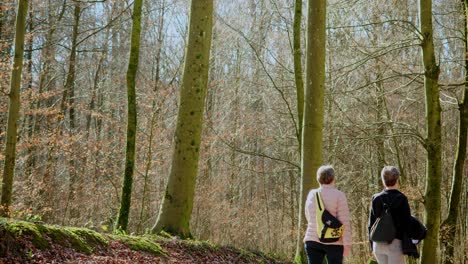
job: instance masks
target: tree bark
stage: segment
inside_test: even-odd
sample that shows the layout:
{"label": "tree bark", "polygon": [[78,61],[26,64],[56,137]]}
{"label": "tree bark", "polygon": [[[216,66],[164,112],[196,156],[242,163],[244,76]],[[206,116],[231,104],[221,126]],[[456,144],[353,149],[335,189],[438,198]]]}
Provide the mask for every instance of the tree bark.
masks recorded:
{"label": "tree bark", "polygon": [[[299,237],[304,235],[305,229],[307,223],[304,213],[304,207],[308,191],[313,188],[317,188],[318,184],[315,177],[318,167],[322,165],[323,159],[322,149],[324,113],[325,71],[326,37],[326,0],[309,0],[307,31],[306,77],[304,103],[304,117],[302,135],[301,176],[300,200],[298,234]],[[297,243],[295,259],[296,263],[304,263],[307,261],[304,250],[302,240],[298,240]]]}
{"label": "tree bark", "polygon": [[120,207],[115,227],[115,229],[127,232],[128,220],[130,211],[134,169],[136,147],[135,147],[137,127],[137,116],[136,93],[136,77],[138,69],[140,46],[141,23],[143,0],[135,0],[132,18],[132,25],[130,55],[126,79],[127,83],[128,116],[127,127],[126,153],[125,168]]}
{"label": "tree bark", "polygon": [[198,168],[199,152],[203,120],[204,106],[207,89],[209,63],[212,29],[213,0],[192,0],[188,40],[181,91],[177,122],[174,138],[175,149],[173,153],[172,164],[166,191],[157,221],[152,230],[153,234],[163,231],[183,237],[190,237],[190,220],[193,203],[196,179]]}
{"label": "tree bark", "polygon": [[464,0],[463,4],[465,29],[464,31],[465,61],[465,84],[463,91],[462,99],[459,105],[458,143],[453,170],[453,174],[452,187],[450,197],[449,214],[442,226],[442,239],[445,249],[444,264],[451,264],[455,263],[454,254],[455,242],[457,226],[457,221],[459,214],[460,204],[462,193],[463,180],[464,164],[466,157],[468,126],[468,105],[467,101],[468,85],[468,5],[468,0]]}
{"label": "tree bark", "polygon": [[[34,114],[29,114],[25,120],[27,133],[28,137],[29,145],[27,149],[27,159],[25,167],[25,174],[28,178],[31,174],[35,165],[36,155],[36,146],[32,139],[34,138]],[[33,62],[32,60],[33,56],[33,50],[34,38],[33,34],[34,26],[34,18],[32,9],[32,5],[29,11],[29,20],[28,31],[30,35],[26,40],[27,44],[27,49],[26,60],[27,58],[26,68],[28,79],[28,91],[30,91],[30,96],[34,93],[32,92],[33,76],[32,70]],[[31,97],[29,98],[30,102],[29,108],[33,110],[35,105],[35,101]]]}
{"label": "tree bark", "polygon": [[[75,95],[74,95],[76,76],[77,47],[77,43],[79,32],[78,33],[81,13],[81,6],[80,2],[75,2],[74,11],[74,22],[72,34],[71,49],[68,72],[61,104],[61,113],[65,116],[66,107],[68,107],[70,122],[70,129],[69,133],[71,141],[74,141],[73,136],[75,132],[76,122],[74,100]],[[69,204],[73,202],[75,197],[75,187],[77,180],[76,166],[75,165],[74,148],[75,142],[72,142],[71,146],[73,155],[70,155],[68,172],[69,170],[69,187],[66,205],[64,212],[64,221],[67,215]],[[78,217],[79,211],[72,210],[71,217],[74,218]]]}
{"label": "tree bark", "polygon": [[425,214],[425,221],[428,232],[423,245],[421,263],[429,264],[433,264],[437,263],[437,251],[439,234],[441,207],[441,182],[442,178],[441,159],[441,109],[439,100],[438,81],[440,71],[436,61],[433,42],[432,9],[432,0],[420,0],[419,7],[421,26],[421,32],[423,37],[421,45],[422,49],[422,59],[424,67],[424,79],[426,110],[426,128],[427,132],[426,145],[427,154],[426,167]]}
{"label": "tree bark", "polygon": [[28,0],[20,0],[17,9],[14,58],[10,86],[7,131],[5,154],[5,160],[3,174],[3,181],[0,208],[0,215],[6,217],[10,217],[10,210],[12,199],[12,194],[16,155],[17,129],[20,106],[20,94],[21,78],[23,65],[24,45],[26,25],[26,19],[28,7]]}
{"label": "tree bark", "polygon": [[304,110],[304,87],[302,67],[301,58],[302,58],[301,45],[301,32],[302,10],[302,0],[295,0],[295,9],[293,27],[293,47],[294,69],[294,73],[296,88],[297,113],[298,117],[298,124],[297,137],[299,145],[299,153],[301,153],[302,129]]}

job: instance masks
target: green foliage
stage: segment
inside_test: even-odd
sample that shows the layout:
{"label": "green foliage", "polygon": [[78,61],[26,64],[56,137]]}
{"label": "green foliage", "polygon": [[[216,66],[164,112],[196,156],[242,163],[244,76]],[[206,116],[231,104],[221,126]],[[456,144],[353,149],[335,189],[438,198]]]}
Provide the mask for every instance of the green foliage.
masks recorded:
{"label": "green foliage", "polygon": [[115,228],[113,231],[113,232],[115,235],[122,236],[126,235],[126,231],[120,228]]}
{"label": "green foliage", "polygon": [[26,214],[25,217],[25,221],[34,222],[42,222],[42,217],[41,215],[33,214]]}
{"label": "green foliage", "polygon": [[10,209],[10,213],[11,213],[10,217],[14,219],[18,219],[30,222],[34,222],[39,223],[37,222],[42,222],[42,216],[37,214],[33,214],[31,209],[30,208],[21,210],[15,210],[11,208]]}
{"label": "green foliage", "polygon": [[302,264],[302,258],[300,254],[296,254],[298,255],[295,255],[294,262],[296,264]]}

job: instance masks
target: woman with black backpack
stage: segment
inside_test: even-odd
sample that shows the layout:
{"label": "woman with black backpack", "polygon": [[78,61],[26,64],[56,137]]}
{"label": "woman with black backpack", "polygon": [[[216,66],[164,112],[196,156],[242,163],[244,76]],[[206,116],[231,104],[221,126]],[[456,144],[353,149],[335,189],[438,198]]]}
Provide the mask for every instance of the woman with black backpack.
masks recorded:
{"label": "woman with black backpack", "polygon": [[[404,264],[403,241],[408,241],[409,228],[412,221],[411,213],[407,197],[398,190],[399,186],[399,180],[400,172],[396,167],[390,166],[386,166],[382,169],[381,176],[385,189],[381,192],[373,195],[368,226],[369,230],[369,235],[371,242],[372,250],[379,264]],[[386,221],[389,215],[390,221]]]}

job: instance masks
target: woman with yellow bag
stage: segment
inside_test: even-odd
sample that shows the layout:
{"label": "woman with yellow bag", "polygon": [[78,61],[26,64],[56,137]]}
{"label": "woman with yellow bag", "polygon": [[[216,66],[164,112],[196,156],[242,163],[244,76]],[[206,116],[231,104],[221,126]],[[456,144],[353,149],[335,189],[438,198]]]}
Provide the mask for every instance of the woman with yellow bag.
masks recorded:
{"label": "woman with yellow bag", "polygon": [[351,238],[350,215],[346,197],[344,193],[338,190],[335,186],[335,174],[332,166],[321,166],[317,172],[317,180],[321,186],[317,189],[311,190],[308,195],[305,206],[305,213],[308,224],[304,239],[306,252],[308,257],[309,264],[316,263],[322,263],[325,256],[328,264],[339,264],[343,263],[343,257],[349,254],[351,243]]}

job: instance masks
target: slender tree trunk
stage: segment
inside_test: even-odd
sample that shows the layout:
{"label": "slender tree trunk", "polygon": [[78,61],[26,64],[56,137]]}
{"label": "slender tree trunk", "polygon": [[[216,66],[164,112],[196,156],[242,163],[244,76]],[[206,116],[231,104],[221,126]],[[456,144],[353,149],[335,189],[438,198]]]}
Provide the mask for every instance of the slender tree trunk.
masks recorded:
{"label": "slender tree trunk", "polygon": [[[323,153],[322,155],[323,135],[324,109],[325,77],[326,31],[326,0],[309,0],[307,30],[307,41],[306,72],[304,116],[302,136],[301,179],[299,219],[298,232],[298,238],[304,235],[307,224],[304,213],[304,207],[308,191],[313,188],[317,188],[318,184],[315,177],[318,167],[322,165]],[[308,260],[306,259],[302,239],[297,241],[295,263],[304,263]]]}
{"label": "slender tree trunk", "polygon": [[426,104],[426,125],[427,133],[426,146],[427,152],[426,175],[425,205],[426,209],[425,219],[428,232],[423,245],[421,262],[425,264],[433,264],[437,263],[437,253],[439,234],[441,207],[441,181],[442,177],[441,160],[441,109],[439,100],[438,81],[440,71],[436,61],[433,42],[432,9],[432,0],[420,0],[420,10],[421,31],[423,38],[421,45],[424,69],[424,80]]}
{"label": "slender tree trunk", "polygon": [[17,129],[20,106],[20,93],[21,79],[23,64],[24,44],[26,25],[26,19],[28,7],[28,0],[20,0],[18,4],[16,21],[15,44],[15,48],[13,66],[10,85],[7,131],[5,154],[5,160],[3,174],[3,179],[0,209],[0,215],[6,217],[10,217],[10,210],[12,199],[13,180],[15,167],[16,155]]}
{"label": "slender tree trunk", "polygon": [[459,106],[458,142],[453,171],[452,189],[450,198],[449,213],[443,224],[442,240],[445,248],[445,264],[455,264],[454,254],[455,242],[457,226],[457,221],[459,214],[460,204],[462,193],[463,179],[464,163],[466,158],[468,127],[468,104],[467,100],[468,86],[468,8],[468,0],[464,0],[463,4],[465,28],[464,36],[465,54],[464,52],[465,60],[465,85],[463,91],[462,100]]}
{"label": "slender tree trunk", "polygon": [[[303,119],[304,113],[304,86],[302,68],[301,36],[302,8],[302,0],[295,0],[294,12],[293,31],[293,51],[294,73],[296,89],[297,116],[298,120],[297,135],[299,158],[301,159]],[[297,251],[303,251],[302,240],[303,234],[300,230],[297,234]],[[299,226],[301,223],[301,221],[306,221],[304,216],[299,215]],[[301,171],[299,168],[298,173],[299,177],[301,177]],[[299,253],[303,255],[303,252]]]}
{"label": "slender tree trunk", "polygon": [[147,154],[145,170],[144,177],[143,191],[142,196],[139,217],[136,231],[138,235],[142,228],[143,223],[145,214],[145,209],[147,202],[147,195],[149,187],[149,173],[151,169],[153,156],[153,143],[155,135],[154,130],[156,129],[154,128],[156,121],[159,117],[159,107],[157,110],[157,101],[154,97],[152,104],[152,114],[151,119],[149,123],[149,130],[150,132],[149,136]]}
{"label": "slender tree trunk", "polygon": [[294,73],[296,88],[297,111],[298,119],[297,137],[299,145],[299,153],[301,153],[302,129],[304,110],[304,86],[301,60],[302,56],[301,47],[301,32],[302,10],[302,0],[295,0],[295,9],[293,27],[293,43]]}
{"label": "slender tree trunk", "polygon": [[[75,134],[76,121],[75,119],[74,98],[76,74],[77,48],[77,43],[79,32],[79,22],[81,14],[81,5],[79,2],[75,2],[74,11],[74,22],[72,34],[71,49],[68,72],[63,95],[61,109],[64,116],[66,108],[68,107],[70,122],[70,129],[69,133],[71,141],[74,141],[73,135]],[[64,213],[64,220],[66,219],[68,210],[70,203],[73,203],[75,196],[75,187],[78,175],[76,172],[75,159],[75,152],[73,151],[75,142],[71,142],[72,154],[68,163],[69,179],[69,185],[68,196]],[[78,217],[79,211],[72,210],[72,218]]]}
{"label": "slender tree trunk", "polygon": [[[35,165],[36,155],[36,148],[35,144],[32,139],[34,138],[34,114],[28,114],[26,120],[29,145],[27,149],[27,161],[25,167],[25,174],[28,178],[31,174]],[[34,38],[32,34],[34,27],[33,14],[32,7],[30,7],[29,14],[29,20],[28,31],[30,35],[26,42],[27,42],[27,53],[26,57],[27,61],[28,84],[28,90],[31,98],[33,95],[32,87],[33,79],[32,67],[33,65],[32,60],[33,54],[33,50]],[[30,109],[34,109],[35,101],[30,98],[31,102],[29,106]],[[30,180],[27,182],[32,183]]]}
{"label": "slender tree trunk", "polygon": [[127,89],[128,111],[127,131],[126,154],[124,177],[122,189],[122,193],[120,206],[115,228],[116,230],[127,231],[129,215],[130,211],[134,169],[136,147],[135,147],[137,127],[136,83],[136,77],[138,68],[140,48],[141,22],[143,1],[144,0],[135,0],[132,18],[131,46],[130,55],[127,73]]}
{"label": "slender tree trunk", "polygon": [[[396,157],[402,180],[401,183],[402,184],[406,183],[406,180],[409,180],[412,187],[416,184],[412,181],[413,178],[406,174],[406,167],[404,162],[403,162],[399,143],[397,137],[393,136],[392,139],[395,150]],[[388,108],[387,101],[385,97],[383,97],[383,102],[387,120],[392,121],[392,118],[390,112]],[[390,121],[389,125],[391,134],[394,135],[396,134],[395,131],[394,123]]]}
{"label": "slender tree trunk", "polygon": [[[80,3],[76,1],[74,8],[74,24],[72,34],[71,48],[70,55],[68,70],[67,78],[64,87],[64,91],[62,95],[61,106],[60,104],[62,114],[65,114],[67,107],[67,103],[69,108],[73,108],[70,104],[74,102],[70,98],[74,92],[74,85],[76,77],[76,58],[77,42],[79,25],[79,21],[81,10]],[[71,114],[72,112],[68,113]]]}
{"label": "slender tree trunk", "polygon": [[[147,206],[147,198],[150,185],[149,184],[149,172],[151,168],[152,164],[153,154],[153,142],[155,135],[154,131],[156,122],[159,117],[160,108],[158,108],[157,104],[158,100],[155,96],[152,100],[152,113],[151,120],[149,126],[149,131],[150,131],[148,143],[146,166],[145,170],[143,190],[138,224],[137,225],[137,233],[139,233],[142,228],[143,223],[145,216],[145,209]],[[163,1],[161,7],[161,11],[159,20],[158,29],[157,49],[155,61],[156,66],[154,82],[155,84],[153,91],[157,92],[160,87],[161,61],[161,56],[164,37],[163,39],[164,20],[165,12],[165,4],[164,0]]]}
{"label": "slender tree trunk", "polygon": [[376,85],[376,94],[377,98],[376,103],[376,121],[378,125],[377,132],[378,134],[376,138],[377,158],[378,168],[382,168],[386,164],[385,157],[385,142],[383,137],[385,134],[385,119],[384,121],[385,106],[384,102],[385,98],[385,92],[383,84],[381,80],[382,76],[380,65],[377,64],[377,70],[378,72],[376,78],[377,78]]}
{"label": "slender tree trunk", "polygon": [[104,61],[106,60],[107,54],[107,45],[104,49],[103,53],[101,54],[93,80],[93,83],[91,99],[88,108],[89,113],[87,114],[86,119],[86,126],[85,130],[86,136],[84,137],[88,140],[90,135],[91,123],[93,115],[92,115],[96,107],[96,102],[98,99],[98,92],[100,79],[100,75]]}
{"label": "slender tree trunk", "polygon": [[153,234],[163,230],[169,233],[176,234],[182,237],[190,237],[190,220],[193,204],[196,179],[198,169],[199,151],[203,120],[204,106],[207,89],[210,50],[212,31],[213,0],[192,0],[188,40],[184,67],[176,129],[174,137],[175,147],[173,154],[171,170],[165,194],[158,219],[152,230]]}

